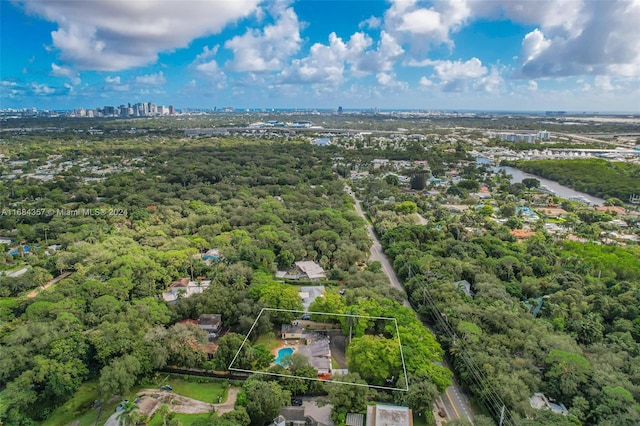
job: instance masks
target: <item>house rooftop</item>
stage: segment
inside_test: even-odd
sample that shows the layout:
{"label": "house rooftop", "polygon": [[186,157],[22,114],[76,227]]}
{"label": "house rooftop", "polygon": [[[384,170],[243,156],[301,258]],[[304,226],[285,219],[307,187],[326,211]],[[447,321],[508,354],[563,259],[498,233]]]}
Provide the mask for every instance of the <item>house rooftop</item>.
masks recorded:
{"label": "house rooftop", "polygon": [[405,407],[380,404],[373,406],[367,406],[367,426],[413,426],[412,412],[409,408]]}
{"label": "house rooftop", "polygon": [[220,323],[221,321],[221,314],[201,314],[199,318],[199,324],[202,325],[216,325]]}
{"label": "house rooftop", "polygon": [[345,422],[346,426],[364,426],[364,414],[347,413]]}
{"label": "house rooftop", "polygon": [[301,325],[297,325],[283,324],[281,327],[281,333],[300,333],[303,331],[303,327]]}
{"label": "house rooftop", "polygon": [[311,261],[298,261],[294,263],[296,266],[302,273],[306,274],[309,279],[315,279],[326,278],[326,274],[323,268],[315,262]]}

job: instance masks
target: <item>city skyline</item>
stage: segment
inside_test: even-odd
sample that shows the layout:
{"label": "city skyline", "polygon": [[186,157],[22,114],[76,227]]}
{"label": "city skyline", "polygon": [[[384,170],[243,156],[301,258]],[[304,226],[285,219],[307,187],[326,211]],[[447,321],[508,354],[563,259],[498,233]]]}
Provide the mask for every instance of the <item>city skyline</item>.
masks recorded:
{"label": "city skyline", "polygon": [[640,1],[574,1],[544,0],[534,2],[449,0],[445,1],[321,1],[195,0],[186,4],[175,0],[126,2],[114,0],[88,2],[31,0],[27,2],[2,2],[0,108],[30,108],[64,110],[121,104],[123,98],[134,104],[152,101],[179,109],[233,106],[243,108],[343,108],[497,110],[640,111]]}

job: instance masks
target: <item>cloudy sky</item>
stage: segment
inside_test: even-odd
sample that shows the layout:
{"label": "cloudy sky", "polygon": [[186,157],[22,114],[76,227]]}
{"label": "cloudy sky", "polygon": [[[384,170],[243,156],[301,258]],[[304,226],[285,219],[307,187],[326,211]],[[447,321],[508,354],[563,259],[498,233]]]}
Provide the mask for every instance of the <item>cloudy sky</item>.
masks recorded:
{"label": "cloudy sky", "polygon": [[368,108],[609,111],[640,111],[640,0],[454,0],[432,1],[406,0],[273,0],[38,0],[16,1],[0,0],[1,31],[0,44],[0,108],[36,107],[44,109],[88,108],[143,101],[182,107],[291,108]]}

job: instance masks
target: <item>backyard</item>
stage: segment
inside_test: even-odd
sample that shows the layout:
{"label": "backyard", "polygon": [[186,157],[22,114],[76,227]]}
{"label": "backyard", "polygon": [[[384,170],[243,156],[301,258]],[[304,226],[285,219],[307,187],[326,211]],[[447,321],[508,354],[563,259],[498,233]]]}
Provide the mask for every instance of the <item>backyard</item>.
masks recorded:
{"label": "backyard", "polygon": [[[115,397],[106,402],[102,402],[102,410],[98,424],[102,425],[115,411],[116,406],[124,399],[133,400],[141,390],[149,388],[157,389],[160,385],[172,385],[174,394],[210,403],[218,403],[218,397],[222,397],[221,403],[226,400],[227,381],[200,377],[162,374],[155,377],[151,380],[143,381],[144,385],[135,386],[127,395],[120,398]],[[55,410],[48,419],[40,424],[44,426],[63,426],[78,420],[78,426],[90,426],[96,424],[99,409],[93,407],[93,402],[101,397],[97,388],[97,382],[91,381],[83,384],[73,397],[65,404]],[[190,420],[181,421],[184,426],[188,425],[202,416],[208,416],[208,414],[197,414],[193,415],[181,414],[178,416],[190,419]],[[151,424],[157,424],[153,422],[160,416],[154,416]]]}

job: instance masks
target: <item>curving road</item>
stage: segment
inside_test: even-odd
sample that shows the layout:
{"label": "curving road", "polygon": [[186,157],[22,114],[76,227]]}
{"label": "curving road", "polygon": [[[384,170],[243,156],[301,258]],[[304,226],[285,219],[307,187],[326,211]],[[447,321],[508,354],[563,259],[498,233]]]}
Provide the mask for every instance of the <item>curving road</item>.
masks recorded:
{"label": "curving road", "polygon": [[[367,223],[367,230],[372,241],[370,260],[375,260],[380,262],[383,270],[388,277],[391,285],[401,291],[403,295],[403,305],[413,309],[407,298],[406,293],[392,266],[384,252],[382,247],[374,231],[373,225],[369,222],[363,210],[360,202],[349,186],[344,189],[355,201],[355,208],[357,212]],[[444,409],[448,419],[463,418],[473,422],[473,413],[469,399],[462,391],[453,377],[451,386],[447,388],[444,394],[438,398],[438,405]],[[418,215],[421,224],[426,224],[426,220],[422,216]],[[442,364],[449,369],[446,362]]]}

